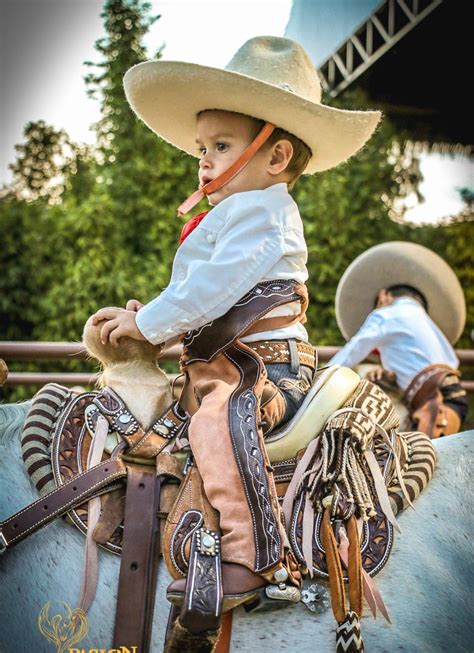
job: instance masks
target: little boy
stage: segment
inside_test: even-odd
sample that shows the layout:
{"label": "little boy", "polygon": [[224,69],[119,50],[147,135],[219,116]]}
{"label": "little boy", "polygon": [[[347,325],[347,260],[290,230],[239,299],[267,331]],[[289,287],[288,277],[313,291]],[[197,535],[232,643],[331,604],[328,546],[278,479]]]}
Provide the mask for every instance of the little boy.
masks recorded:
{"label": "little boy", "polygon": [[[95,315],[95,322],[106,320],[101,336],[116,346],[123,335],[166,344],[186,333],[183,367],[196,404],[188,409],[192,415],[189,431],[190,444],[209,501],[221,518],[224,592],[241,595],[266,580],[272,583],[287,579],[298,585],[298,578],[285,556],[285,539],[272,473],[264,446],[263,434],[292,418],[311,385],[316,359],[303,324],[306,305],[307,253],[299,210],[288,192],[299,176],[334,167],[358,151],[370,137],[380,118],[380,113],[336,110],[322,104],[319,76],[303,48],[289,39],[257,36],[243,45],[224,70],[180,62],[149,61],[128,70],[124,80],[127,99],[138,116],[162,138],[199,159],[199,191],[185,201],[180,212],[188,212],[205,194],[213,209],[190,220],[184,227],[168,287],[146,305],[131,299],[126,309],[104,308]],[[239,331],[238,348],[214,353],[215,359],[191,358],[185,353],[195,341],[203,342],[214,321],[269,290],[274,298],[290,284],[289,301],[274,302],[269,312],[251,317],[248,330]],[[244,429],[235,425],[241,405],[253,406],[255,428]],[[244,386],[247,404],[234,404]],[[245,384],[251,372],[253,381]],[[245,421],[254,424],[249,414]]]}
{"label": "little boy", "polygon": [[354,260],[341,278],[336,295],[336,312],[338,323],[344,335],[350,338],[346,345],[331,359],[330,363],[353,367],[362,362],[374,349],[379,352],[383,367],[372,371],[368,377],[372,382],[388,381],[396,384],[403,394],[414,427],[433,438],[458,432],[467,411],[466,393],[460,384],[459,362],[452,345],[459,337],[464,327],[466,311],[463,290],[453,271],[442,258],[427,248],[413,243],[396,241],[381,244],[369,249]]}

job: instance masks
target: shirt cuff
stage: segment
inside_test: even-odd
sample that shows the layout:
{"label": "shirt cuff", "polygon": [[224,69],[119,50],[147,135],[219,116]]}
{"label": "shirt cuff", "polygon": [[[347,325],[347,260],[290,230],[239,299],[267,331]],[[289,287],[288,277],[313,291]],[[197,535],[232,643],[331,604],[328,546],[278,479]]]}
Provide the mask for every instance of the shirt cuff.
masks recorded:
{"label": "shirt cuff", "polygon": [[328,361],[328,365],[337,365],[346,366],[345,358],[346,358],[343,352],[343,349],[341,349]]}
{"label": "shirt cuff", "polygon": [[136,325],[144,337],[154,345],[162,343],[182,334],[190,330],[191,324],[188,314],[183,312],[180,308],[164,299],[161,295],[144,306],[136,313]]}

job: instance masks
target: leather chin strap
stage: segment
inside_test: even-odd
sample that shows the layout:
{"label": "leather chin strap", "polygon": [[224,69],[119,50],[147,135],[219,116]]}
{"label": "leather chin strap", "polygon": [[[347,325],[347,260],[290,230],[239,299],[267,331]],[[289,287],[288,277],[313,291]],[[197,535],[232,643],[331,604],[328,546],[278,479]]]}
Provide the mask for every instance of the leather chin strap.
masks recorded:
{"label": "leather chin strap", "polygon": [[254,155],[268,139],[275,129],[275,125],[267,122],[257,136],[236,161],[225,171],[220,175],[196,191],[183,202],[178,208],[178,216],[182,216],[189,212],[201,199],[215,192],[221,188],[240,173]]}

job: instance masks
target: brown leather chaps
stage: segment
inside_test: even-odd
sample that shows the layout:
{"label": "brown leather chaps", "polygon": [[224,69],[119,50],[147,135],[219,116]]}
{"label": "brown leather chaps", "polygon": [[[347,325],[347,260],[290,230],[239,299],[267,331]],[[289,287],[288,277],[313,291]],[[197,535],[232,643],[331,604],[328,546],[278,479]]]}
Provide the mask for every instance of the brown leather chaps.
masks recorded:
{"label": "brown leather chaps", "polygon": [[[189,428],[189,440],[194,459],[202,479],[206,497],[219,516],[219,522],[222,533],[222,560],[240,564],[270,579],[274,571],[282,566],[285,538],[273,475],[263,440],[260,406],[266,379],[266,371],[261,359],[252,349],[239,340],[242,335],[275,328],[303,320],[307,304],[306,287],[293,281],[260,282],[224,316],[194,332],[186,333],[182,364],[186,379],[180,403],[192,415]],[[299,316],[264,318],[265,314],[280,305],[296,301],[302,302]]]}

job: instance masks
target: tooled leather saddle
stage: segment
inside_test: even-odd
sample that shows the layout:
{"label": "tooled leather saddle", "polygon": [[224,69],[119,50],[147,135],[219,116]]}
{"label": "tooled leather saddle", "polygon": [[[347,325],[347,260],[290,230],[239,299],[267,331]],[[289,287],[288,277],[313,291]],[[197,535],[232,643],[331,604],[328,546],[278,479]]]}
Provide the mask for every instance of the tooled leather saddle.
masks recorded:
{"label": "tooled leather saddle", "polygon": [[[434,364],[424,368],[413,378],[405,392],[405,400],[409,409],[411,417],[417,429],[421,430],[433,438],[458,432],[461,425],[460,417],[455,411],[444,403],[442,388],[444,384],[459,384],[460,374],[459,370],[443,364]],[[458,394],[464,394],[460,387]]]}
{"label": "tooled leather saddle", "polygon": [[[175,401],[146,433],[113,389],[76,394],[63,387],[49,384],[38,393],[25,424],[25,433],[30,433],[36,411],[47,410],[48,418],[32,429],[51,435],[50,445],[45,446],[43,459],[51,461],[51,471],[45,464],[45,475],[35,478],[41,499],[0,523],[0,542],[4,551],[65,512],[80,530],[88,533],[91,501],[100,497],[101,511],[92,531],[95,541],[109,550],[122,555],[114,637],[116,646],[134,645],[142,653],[149,648],[158,555],[160,551],[160,519],[179,512],[178,522],[164,522],[164,554],[169,570],[175,578],[188,575],[191,551],[198,549],[204,560],[218,566],[219,534],[206,523],[206,498],[187,495],[185,489],[190,478],[199,476],[185,437],[189,418]],[[390,407],[378,389],[365,386],[351,370],[331,368],[318,372],[313,387],[291,424],[269,435],[267,446],[292,548],[302,570],[325,579],[339,575],[351,581],[350,565],[337,551],[357,516],[360,534],[361,568],[371,577],[384,566],[393,542],[393,526],[389,520],[422,490],[433,473],[435,455],[420,457],[427,444],[422,434],[398,435]],[[273,298],[268,285],[253,290],[258,302],[252,306],[252,315],[262,315],[280,302],[295,300],[293,284],[280,283],[280,296]],[[229,346],[239,334],[239,326],[221,321],[220,340],[214,343],[217,349]],[[105,436],[98,463],[88,467],[98,430]],[[273,596],[265,586],[253,600],[253,606]],[[411,471],[419,483],[404,484]],[[422,466],[426,481],[420,484],[417,469]],[[243,309],[240,326],[250,320]],[[339,612],[337,621],[344,622],[348,614]],[[389,495],[384,495],[382,486],[389,486]],[[339,589],[339,607],[345,600]],[[277,602],[287,597],[278,594]],[[343,528],[352,519],[350,528]]]}

